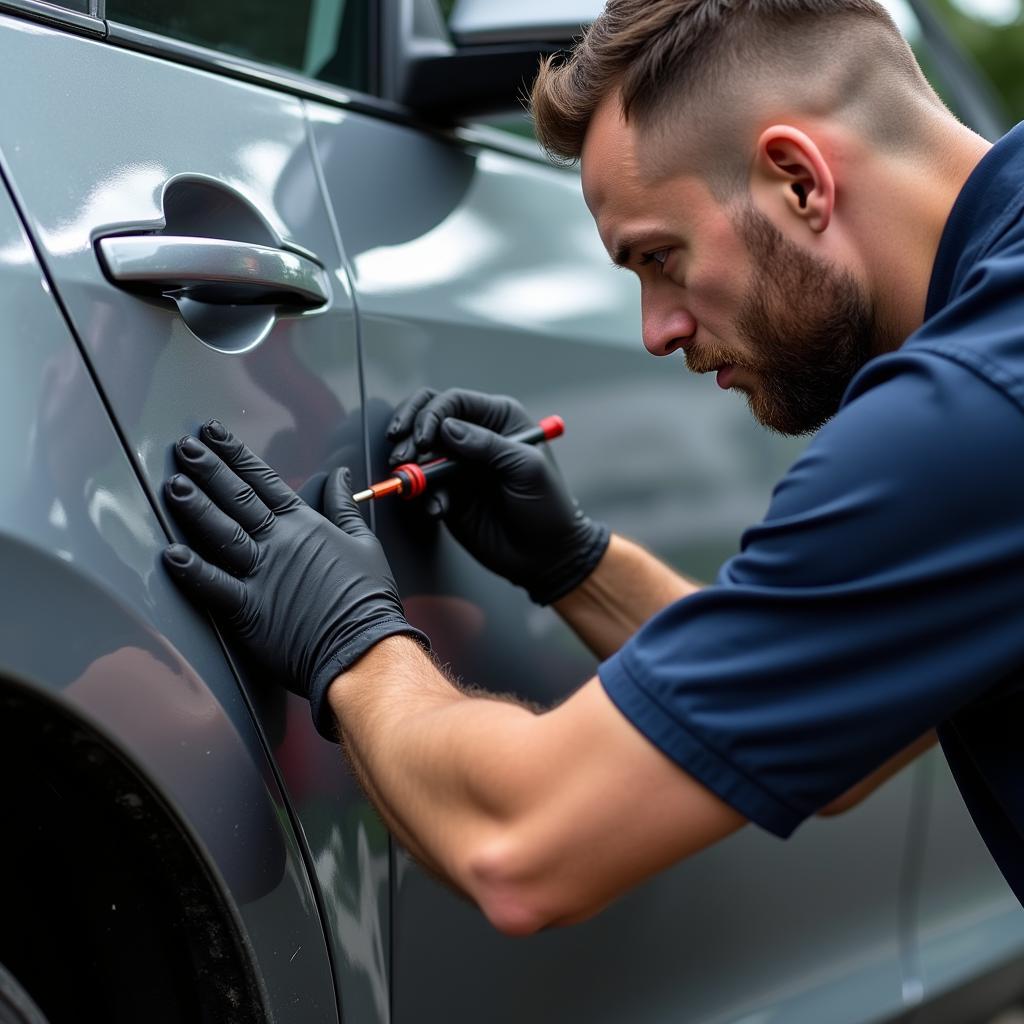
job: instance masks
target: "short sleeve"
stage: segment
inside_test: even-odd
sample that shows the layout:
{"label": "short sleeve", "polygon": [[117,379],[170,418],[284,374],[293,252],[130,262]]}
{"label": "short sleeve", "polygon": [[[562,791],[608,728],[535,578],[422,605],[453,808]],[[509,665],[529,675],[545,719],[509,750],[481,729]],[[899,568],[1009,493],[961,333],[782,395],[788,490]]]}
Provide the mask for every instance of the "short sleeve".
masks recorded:
{"label": "short sleeve", "polygon": [[962,363],[933,352],[916,350],[875,359],[856,396],[826,425],[775,489],[766,518],[743,535],[740,552],[722,567],[716,583],[660,612],[598,670],[602,684],[616,706],[661,751],[750,820],[781,837],[902,748],[1003,679],[1024,661],[1024,414],[992,382]]}

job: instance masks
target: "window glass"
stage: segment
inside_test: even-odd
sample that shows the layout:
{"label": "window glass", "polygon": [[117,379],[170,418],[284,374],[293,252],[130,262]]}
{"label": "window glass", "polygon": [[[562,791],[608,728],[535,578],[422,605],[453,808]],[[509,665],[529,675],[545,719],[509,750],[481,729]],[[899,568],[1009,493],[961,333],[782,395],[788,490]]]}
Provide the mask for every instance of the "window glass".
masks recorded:
{"label": "window glass", "polygon": [[272,0],[179,0],[171,5],[164,0],[107,0],[106,13],[110,20],[257,61],[272,64],[336,84],[369,92],[369,0]]}

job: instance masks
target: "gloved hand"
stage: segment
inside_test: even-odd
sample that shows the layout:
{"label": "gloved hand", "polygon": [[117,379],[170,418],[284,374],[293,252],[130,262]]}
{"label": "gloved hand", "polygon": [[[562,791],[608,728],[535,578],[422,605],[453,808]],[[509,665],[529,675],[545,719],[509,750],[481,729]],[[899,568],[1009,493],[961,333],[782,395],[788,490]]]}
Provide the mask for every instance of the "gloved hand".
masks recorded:
{"label": "gloved hand", "polygon": [[214,419],[199,431],[205,445],[188,436],[175,445],[175,459],[185,475],[173,475],[165,485],[168,506],[197,551],[176,543],[164,551],[165,568],[194,602],[207,609],[241,645],[246,655],[293,692],[309,699],[315,726],[326,739],[335,739],[334,721],[325,696],[330,683],[384,637],[399,634],[411,635],[429,649],[429,640],[407,622],[385,554],[352,501],[348,469],[335,470],[324,483],[324,517],[307,505],[267,466]]}
{"label": "gloved hand", "polygon": [[608,527],[592,521],[578,509],[552,459],[541,448],[508,440],[505,436],[535,425],[517,400],[455,388],[441,393],[424,388],[399,406],[388,428],[387,439],[397,442],[389,460],[393,465],[440,453],[467,463],[464,473],[426,495],[427,514],[442,518],[455,538],[483,565],[516,584],[525,587],[536,604],[548,604],[570,592],[591,573],[609,545]]}

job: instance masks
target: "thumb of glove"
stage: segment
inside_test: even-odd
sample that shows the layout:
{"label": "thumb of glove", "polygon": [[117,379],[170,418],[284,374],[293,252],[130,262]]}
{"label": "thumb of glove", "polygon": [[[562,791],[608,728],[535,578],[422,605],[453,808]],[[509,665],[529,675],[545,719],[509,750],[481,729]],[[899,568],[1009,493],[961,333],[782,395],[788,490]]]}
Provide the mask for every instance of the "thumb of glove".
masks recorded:
{"label": "thumb of glove", "polygon": [[372,534],[359,508],[352,498],[351,473],[347,467],[340,467],[332,472],[324,485],[323,508],[325,517],[350,536],[364,536]]}

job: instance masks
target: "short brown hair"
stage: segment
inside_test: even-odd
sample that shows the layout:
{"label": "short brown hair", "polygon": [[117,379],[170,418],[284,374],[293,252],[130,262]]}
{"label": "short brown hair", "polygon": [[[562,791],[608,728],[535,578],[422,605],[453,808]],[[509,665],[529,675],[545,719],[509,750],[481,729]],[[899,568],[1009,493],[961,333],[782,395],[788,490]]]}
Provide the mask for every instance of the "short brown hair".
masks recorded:
{"label": "short brown hair", "polygon": [[[573,163],[579,158],[590,119],[603,98],[618,88],[625,117],[646,125],[688,98],[703,98],[709,108],[723,89],[736,89],[736,80],[752,70],[775,76],[791,73],[797,92],[807,84],[802,68],[843,60],[848,64],[842,85],[834,88],[846,103],[850,86],[867,76],[866,66],[878,70],[889,93],[897,80],[906,84],[932,104],[940,103],[924,78],[911,51],[884,7],[875,0],[611,0],[568,57],[545,59],[530,95],[537,139],[554,160]],[[885,133],[887,123],[898,113],[887,98],[871,107],[872,128]],[[890,125],[888,135],[895,140],[903,131]]]}

